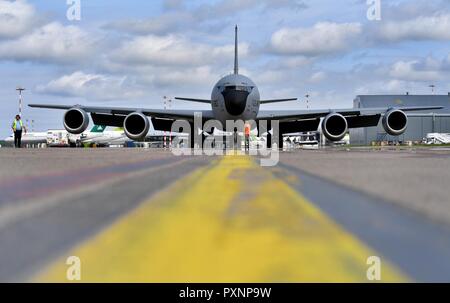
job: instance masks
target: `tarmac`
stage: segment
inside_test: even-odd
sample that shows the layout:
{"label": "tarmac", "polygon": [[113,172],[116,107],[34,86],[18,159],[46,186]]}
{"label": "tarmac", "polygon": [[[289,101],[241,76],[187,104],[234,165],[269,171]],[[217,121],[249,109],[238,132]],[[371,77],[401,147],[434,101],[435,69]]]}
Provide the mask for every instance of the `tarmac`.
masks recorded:
{"label": "tarmac", "polygon": [[301,150],[281,152],[279,165],[272,167],[260,167],[258,157],[239,155],[215,156],[175,156],[169,151],[154,149],[0,149],[0,282],[68,282],[68,258],[75,255],[81,262],[81,282],[372,282],[368,275],[374,256],[381,261],[381,282],[450,282],[450,149],[362,149],[349,149]]}

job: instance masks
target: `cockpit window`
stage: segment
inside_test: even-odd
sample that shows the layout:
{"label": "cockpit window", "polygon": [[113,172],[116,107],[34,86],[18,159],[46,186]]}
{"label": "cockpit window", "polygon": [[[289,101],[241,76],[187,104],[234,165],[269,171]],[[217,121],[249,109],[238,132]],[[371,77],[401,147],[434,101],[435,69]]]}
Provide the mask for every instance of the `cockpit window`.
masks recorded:
{"label": "cockpit window", "polygon": [[240,86],[232,85],[228,85],[230,86],[226,86],[222,89],[225,90],[232,90],[241,91],[245,91],[250,93],[252,91],[253,87],[245,86]]}

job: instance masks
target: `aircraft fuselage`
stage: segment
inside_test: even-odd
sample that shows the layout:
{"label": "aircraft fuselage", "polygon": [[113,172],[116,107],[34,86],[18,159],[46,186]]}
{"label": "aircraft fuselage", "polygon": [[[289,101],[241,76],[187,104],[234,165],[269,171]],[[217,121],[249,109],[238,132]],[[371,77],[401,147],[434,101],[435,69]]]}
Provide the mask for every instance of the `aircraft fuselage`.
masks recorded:
{"label": "aircraft fuselage", "polygon": [[212,103],[211,104],[215,118],[223,123],[228,120],[241,120],[246,121],[251,120],[255,120],[258,114],[260,105],[260,96],[258,88],[252,80],[245,76],[238,74],[231,74],[220,79],[214,87],[211,96]]}

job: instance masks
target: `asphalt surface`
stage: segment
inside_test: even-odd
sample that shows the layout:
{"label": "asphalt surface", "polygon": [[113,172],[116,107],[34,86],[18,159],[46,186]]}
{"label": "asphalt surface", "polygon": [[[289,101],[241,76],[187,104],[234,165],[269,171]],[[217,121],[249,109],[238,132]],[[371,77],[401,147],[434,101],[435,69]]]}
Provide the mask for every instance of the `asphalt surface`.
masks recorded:
{"label": "asphalt surface", "polygon": [[[0,254],[0,281],[28,281],[36,271],[63,251],[100,230],[141,203],[149,196],[193,170],[208,163],[212,159],[200,158],[190,159],[174,157],[169,153],[157,151],[117,150],[18,150],[0,150],[2,178],[0,182],[0,235],[2,246]],[[10,171],[12,177],[6,177]]]}
{"label": "asphalt surface", "polygon": [[[134,257],[148,251],[148,262],[160,262],[149,267],[155,270],[149,279],[148,272],[136,274],[141,281],[221,281],[220,273],[230,281],[335,281],[366,281],[360,260],[371,254],[380,255],[390,266],[386,271],[390,281],[450,281],[450,150],[358,150],[331,150],[282,152],[277,167],[265,168],[259,167],[255,158],[245,157],[242,161],[226,160],[222,157],[191,156],[175,157],[169,151],[132,149],[60,149],[26,150],[0,149],[0,282],[56,280],[51,269],[60,259],[73,254],[80,255],[89,262],[101,263],[100,253],[109,252],[112,262],[124,263],[125,268],[133,268]],[[109,276],[102,267],[89,277],[94,281],[134,281],[130,271],[124,277],[115,272]],[[316,254],[332,260],[327,269],[319,270],[321,260],[313,260]],[[265,255],[251,249],[266,247],[262,238],[273,239]],[[270,271],[262,266],[276,254],[286,257],[270,265]],[[220,268],[216,259],[207,259],[219,255],[225,267],[222,271],[208,272],[212,268]],[[246,265],[238,262],[259,258],[261,264]],[[203,252],[190,253],[194,248],[187,243],[197,243]],[[246,243],[246,249],[235,251],[237,243]],[[134,254],[117,252],[131,247]],[[190,264],[184,276],[181,264]],[[206,230],[214,231],[215,237],[202,233]],[[177,264],[177,270],[172,273],[168,268]],[[169,262],[157,272],[156,267],[165,262]],[[261,275],[246,276],[250,270]],[[303,267],[290,269],[301,262]],[[185,260],[186,255],[198,258]],[[308,263],[314,268],[306,271]],[[175,245],[187,241],[183,247]],[[239,268],[247,269],[239,275]],[[198,276],[189,275],[198,270]],[[225,222],[215,227],[216,222]],[[217,243],[217,234],[222,240]]]}
{"label": "asphalt surface", "polygon": [[434,220],[450,224],[450,149],[440,148],[396,149],[387,148],[381,149],[361,149],[343,150],[304,151],[300,154],[296,153],[284,153],[281,158],[283,163],[290,165],[310,174],[318,176],[358,191],[384,199],[402,207],[416,211]]}

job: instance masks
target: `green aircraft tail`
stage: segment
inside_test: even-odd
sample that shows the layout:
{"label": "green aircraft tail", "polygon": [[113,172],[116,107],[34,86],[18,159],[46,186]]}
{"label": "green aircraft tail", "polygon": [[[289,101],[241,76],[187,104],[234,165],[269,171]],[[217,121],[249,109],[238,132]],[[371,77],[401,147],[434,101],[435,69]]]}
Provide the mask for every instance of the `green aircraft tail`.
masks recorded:
{"label": "green aircraft tail", "polygon": [[91,131],[93,133],[103,133],[105,131],[106,127],[105,125],[94,125],[94,126]]}

